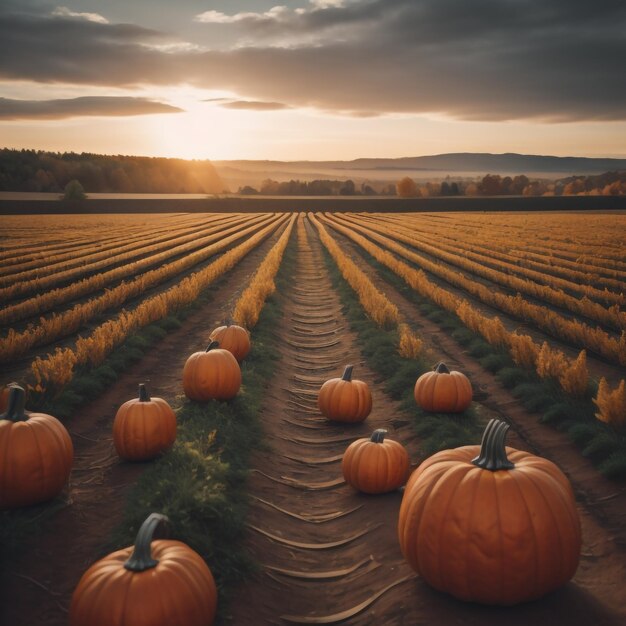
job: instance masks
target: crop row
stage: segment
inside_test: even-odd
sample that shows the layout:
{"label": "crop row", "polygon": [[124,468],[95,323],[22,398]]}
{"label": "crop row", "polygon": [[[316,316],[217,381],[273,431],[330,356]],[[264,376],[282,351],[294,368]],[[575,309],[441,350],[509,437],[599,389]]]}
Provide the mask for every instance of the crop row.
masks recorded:
{"label": "crop row", "polygon": [[[107,252],[97,255],[99,260],[39,278],[16,282],[10,286],[0,290],[0,298],[7,300],[35,292],[39,293],[99,271],[111,266],[115,266],[126,263],[136,258],[140,259],[138,263],[149,260],[148,254],[153,254],[160,251],[166,258],[194,247],[198,247],[203,242],[208,242],[211,235],[219,231],[222,226],[218,224],[207,227],[203,230],[202,239],[195,233],[175,237],[173,241],[167,238],[161,241],[147,245],[140,243],[121,247],[119,252],[114,254]],[[228,223],[245,219],[240,217],[236,220],[229,219]]]}
{"label": "crop row", "polygon": [[342,250],[323,225],[310,213],[309,220],[317,229],[321,241],[335,262],[342,275],[358,296],[360,302],[367,314],[379,327],[387,329],[397,328],[398,332],[398,353],[407,358],[416,358],[422,349],[422,340],[414,334],[406,323],[402,322],[397,308],[386,296],[375,287],[371,281]]}
{"label": "crop row", "polygon": [[[111,239],[126,235],[134,236],[145,230],[145,216],[126,215],[104,216],[91,215],[87,216],[74,215],[70,216],[39,216],[40,233],[31,222],[25,226],[23,216],[18,219],[8,216],[3,219],[3,232],[6,238],[0,252],[0,262],[3,266],[19,264],[29,261],[44,261],[48,256],[72,250],[77,251],[98,245]],[[182,224],[192,225],[191,221],[174,220],[172,215],[150,216],[150,222],[159,226],[178,227]],[[23,239],[19,238],[23,232],[27,234]],[[16,223],[15,227],[11,228],[12,221]],[[79,232],[74,231],[79,226]]]}
{"label": "crop row", "polygon": [[195,226],[144,229],[133,235],[126,233],[91,246],[87,246],[78,251],[63,252],[57,255],[49,255],[44,259],[39,259],[22,264],[1,268],[5,275],[0,278],[0,286],[39,278],[64,271],[79,265],[83,268],[89,264],[104,259],[110,259],[109,264],[115,263],[115,256],[138,249],[137,255],[142,254],[147,241],[152,246],[162,243],[174,243],[174,239],[202,231],[208,225],[216,225],[228,219],[221,217],[204,220],[199,220]]}
{"label": "crop row", "polygon": [[274,279],[278,271],[294,225],[297,215],[293,214],[285,230],[277,242],[268,253],[256,272],[249,285],[244,291],[236,303],[232,315],[233,320],[240,325],[250,329],[256,325],[266,300],[276,289]]}
{"label": "crop row", "polygon": [[[584,221],[577,221],[575,227],[566,234],[563,230],[563,220],[559,217],[557,221],[550,221],[548,216],[543,214],[534,218],[541,225],[537,232],[527,230],[520,232],[505,229],[492,221],[499,216],[490,215],[489,220],[479,224],[465,223],[462,216],[455,215],[454,222],[448,224],[447,228],[452,229],[456,234],[475,241],[486,241],[509,249],[519,255],[523,255],[528,252],[557,263],[564,261],[577,264],[583,270],[606,272],[619,272],[623,275],[626,265],[623,260],[626,256],[622,242],[610,249],[614,258],[610,259],[604,255],[608,247],[608,240],[620,231],[618,218],[613,216],[604,225],[598,234],[598,243],[591,249],[585,249],[584,245],[572,243],[576,238],[575,234],[592,228],[599,216],[586,216]],[[414,224],[424,222],[416,219],[411,215],[407,215],[407,222]],[[440,221],[430,223],[435,229],[444,227]],[[558,248],[560,242],[566,249]],[[575,217],[569,214],[568,221]],[[425,221],[430,222],[426,216]]]}
{"label": "crop row", "polygon": [[114,348],[122,343],[129,334],[146,325],[161,319],[169,314],[193,302],[204,289],[220,276],[232,268],[252,250],[268,237],[286,220],[287,216],[273,217],[269,224],[234,248],[229,250],[205,268],[183,279],[179,283],[165,291],[144,300],[133,311],[124,311],[115,318],[100,325],[86,337],[77,339],[74,348],[57,348],[55,353],[43,358],[38,357],[31,365],[31,370],[35,383],[32,389],[41,394],[55,394],[73,378],[76,367],[87,365],[93,367],[99,365]]}
{"label": "crop row", "polygon": [[[574,314],[580,315],[617,330],[626,329],[626,312],[620,311],[619,305],[624,299],[624,295],[606,291],[595,290],[589,287],[588,291],[597,291],[619,301],[607,308],[585,296],[579,299],[549,285],[539,285],[534,280],[520,278],[504,271],[496,270],[486,266],[483,262],[473,261],[469,259],[476,256],[469,252],[456,253],[456,248],[442,244],[431,245],[408,229],[399,226],[391,227],[372,222],[368,228],[377,232],[392,233],[394,238],[422,251],[431,256],[495,283],[562,308]],[[360,220],[344,215],[346,220],[358,225]],[[428,263],[428,259],[420,255],[421,262]],[[532,272],[540,277],[540,273]]]}
{"label": "crop row", "polygon": [[[8,307],[0,311],[0,324],[4,325],[19,320],[47,311],[101,289],[114,282],[132,276],[136,276],[135,281],[142,278],[136,275],[175,256],[188,255],[178,261],[184,262],[191,258],[203,259],[204,247],[210,245],[224,237],[241,230],[241,223],[239,219],[235,225],[230,224],[221,231],[219,227],[208,229],[213,233],[200,239],[196,239],[171,249],[148,256],[136,261],[119,265],[115,268],[77,281],[65,287],[49,291]],[[251,224],[256,224],[268,218],[266,213],[245,221]],[[201,248],[193,255],[189,254],[198,248]]]}
{"label": "crop row", "polygon": [[[577,291],[600,300],[604,299],[605,292],[592,286],[597,285],[616,290],[615,302],[624,303],[625,297],[619,293],[624,290],[625,282],[617,278],[603,277],[599,274],[570,267],[563,267],[548,257],[537,260],[527,259],[499,245],[503,239],[495,237],[491,239],[483,236],[479,238],[470,237],[470,242],[457,231],[451,227],[430,226],[418,221],[399,220],[394,216],[377,215],[376,217],[360,216],[363,220],[388,223],[397,227],[403,227],[429,242],[442,245],[446,243],[449,249],[466,251],[475,254],[475,258],[487,264],[502,268],[506,271],[524,275],[537,281],[572,291]],[[554,275],[558,279],[554,280],[549,275]],[[560,277],[565,282],[558,282]]]}
{"label": "crop row", "polygon": [[[407,249],[389,238],[349,221],[350,227],[363,233],[368,237],[380,243],[397,254],[451,284],[468,292],[484,303],[519,319],[530,321],[539,328],[551,335],[580,347],[588,348],[611,362],[626,366],[626,331],[623,331],[619,339],[614,338],[599,327],[593,328],[576,320],[570,320],[546,307],[530,303],[519,294],[512,296],[497,291],[475,281],[461,273],[447,268]],[[540,289],[534,297],[540,298]],[[339,218],[333,218],[335,224]]]}
{"label": "crop row", "polygon": [[105,290],[103,294],[79,304],[62,313],[53,315],[47,318],[42,317],[37,325],[32,325],[22,332],[10,329],[6,337],[0,339],[0,362],[7,362],[24,354],[34,346],[46,345],[60,338],[68,336],[76,332],[87,322],[95,316],[106,311],[120,307],[127,301],[195,266],[227,248],[239,239],[258,230],[272,218],[266,218],[243,230],[239,226],[235,233],[227,236],[227,231],[222,232],[218,241],[171,263],[164,265],[140,275],[128,282],[123,282],[114,288]]}
{"label": "crop row", "polygon": [[555,250],[561,250],[577,255],[586,254],[602,259],[624,260],[624,249],[623,240],[615,226],[617,221],[623,218],[613,215],[584,215],[568,214],[566,221],[561,214],[519,215],[506,213],[502,214],[489,214],[488,218],[484,215],[454,214],[453,220],[458,229],[474,228],[477,233],[487,233],[497,231],[508,239],[523,242],[539,241],[548,248]]}
{"label": "crop row", "polygon": [[[458,316],[467,327],[483,336],[491,345],[508,349],[517,364],[535,369],[542,378],[554,378],[566,392],[579,397],[586,393],[589,381],[584,349],[576,360],[570,359],[560,351],[552,348],[545,342],[540,346],[527,335],[507,331],[498,317],[490,318],[473,308],[469,302],[438,286],[427,278],[424,272],[408,265],[350,228],[327,218],[321,218],[327,223],[360,246],[377,260],[403,279],[416,292]],[[558,371],[546,363],[559,363]]]}

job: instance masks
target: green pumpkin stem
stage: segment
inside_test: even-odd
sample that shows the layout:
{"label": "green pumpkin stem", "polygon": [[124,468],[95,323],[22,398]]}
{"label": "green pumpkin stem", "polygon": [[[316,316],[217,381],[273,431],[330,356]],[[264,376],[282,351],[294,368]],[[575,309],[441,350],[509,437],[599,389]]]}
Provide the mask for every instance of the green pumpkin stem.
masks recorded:
{"label": "green pumpkin stem", "polygon": [[434,368],[434,372],[441,374],[450,374],[450,371],[448,367],[443,362],[439,362]]}
{"label": "green pumpkin stem", "polygon": [[478,467],[491,471],[506,470],[514,468],[514,464],[508,459],[505,447],[505,440],[507,432],[510,428],[509,424],[501,420],[493,419],[489,422],[483,434],[480,451],[478,456],[472,460],[472,463]]}
{"label": "green pumpkin stem", "polygon": [[162,531],[162,536],[169,536],[169,519],[164,515],[156,513],[151,513],[141,526],[137,534],[132,554],[124,564],[125,569],[135,572],[141,572],[156,567],[159,561],[152,558],[151,544],[156,529],[161,525]]}
{"label": "green pumpkin stem", "polygon": [[388,431],[385,429],[377,429],[375,430],[374,430],[371,436],[370,441],[376,443],[383,443],[386,435]]}
{"label": "green pumpkin stem", "polygon": [[9,420],[13,422],[27,421],[28,419],[25,413],[25,392],[23,388],[16,384],[11,384],[9,391],[8,405],[5,414],[0,415],[0,419]]}
{"label": "green pumpkin stem", "polygon": [[143,402],[147,402],[151,401],[151,399],[145,384],[141,383],[138,387],[139,387],[139,401]]}
{"label": "green pumpkin stem", "polygon": [[212,340],[206,349],[206,352],[208,352],[214,349],[219,348],[219,341],[215,341],[215,339],[213,342]]}
{"label": "green pumpkin stem", "polygon": [[352,379],[352,374],[354,366],[352,365],[347,365],[345,368],[341,379],[350,382]]}

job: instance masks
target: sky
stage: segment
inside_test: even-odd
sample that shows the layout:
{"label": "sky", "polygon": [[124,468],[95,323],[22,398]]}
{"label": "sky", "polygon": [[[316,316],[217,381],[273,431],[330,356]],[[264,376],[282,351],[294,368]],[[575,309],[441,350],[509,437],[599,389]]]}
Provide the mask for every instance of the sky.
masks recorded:
{"label": "sky", "polygon": [[0,147],[207,159],[335,160],[365,157],[396,157],[461,152],[511,152],[565,156],[626,157],[626,0],[282,0],[176,0],[0,0]]}

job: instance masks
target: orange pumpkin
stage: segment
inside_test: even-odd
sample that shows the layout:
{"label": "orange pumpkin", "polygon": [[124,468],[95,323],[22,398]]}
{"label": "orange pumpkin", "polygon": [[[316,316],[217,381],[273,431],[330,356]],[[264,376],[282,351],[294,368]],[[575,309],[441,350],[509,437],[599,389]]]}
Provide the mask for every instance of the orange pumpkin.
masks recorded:
{"label": "orange pumpkin", "polygon": [[509,425],[498,420],[490,420],[480,446],[466,446],[437,453],[426,460],[414,471],[407,484],[400,509],[398,529],[400,545],[405,558],[427,583],[462,600],[498,605],[512,605],[538,598],[566,583],[576,573],[581,547],[581,528],[572,489],[566,477],[553,462],[529,453],[505,447],[504,441]]}
{"label": "orange pumpkin", "polygon": [[0,391],[0,414],[5,412],[8,406],[9,395],[11,387],[19,386],[17,382],[10,382],[2,387]]}
{"label": "orange pumpkin", "polygon": [[153,459],[171,447],[176,439],[176,415],[167,402],[161,398],[155,397],[150,397],[144,384],[139,384],[139,398],[127,401],[118,409],[113,426],[113,438],[115,447],[119,456],[124,459],[132,461],[143,461]]}
{"label": "orange pumpkin", "polygon": [[12,508],[32,505],[52,499],[60,493],[69,477],[73,460],[73,445],[68,431],[57,419],[47,414],[24,411],[25,393],[22,387],[15,385],[10,388],[8,406],[6,412],[0,415],[0,508]]}
{"label": "orange pumpkin", "polygon": [[70,608],[70,626],[210,626],[214,621],[217,604],[217,591],[213,576],[203,559],[185,544],[179,541],[162,539],[152,541],[154,533],[159,525],[167,525],[169,520],[165,516],[153,513],[145,521],[138,532],[135,545],[115,552],[96,562],[84,573],[73,595]]}
{"label": "orange pumpkin", "polygon": [[325,382],[321,388],[318,397],[318,407],[322,414],[330,420],[344,422],[360,422],[366,419],[372,408],[372,397],[368,386],[365,382],[358,380],[352,380],[353,365],[347,365],[341,378],[334,378]]}
{"label": "orange pumpkin", "polygon": [[462,412],[470,406],[472,399],[472,390],[471,383],[465,375],[457,371],[450,371],[445,364],[441,362],[435,366],[433,371],[425,373],[417,379],[414,390],[415,400],[419,407],[429,412],[446,413]]}
{"label": "orange pumpkin", "polygon": [[218,341],[221,348],[230,351],[237,360],[239,362],[243,361],[248,354],[251,348],[250,337],[248,331],[244,328],[238,325],[228,323],[213,330],[210,336],[210,341]]}
{"label": "orange pumpkin", "polygon": [[199,401],[207,401],[211,399],[226,400],[234,398],[238,393],[242,379],[239,364],[231,352],[219,348],[219,342],[213,340],[204,352],[197,352],[191,355],[186,361],[183,372],[183,383],[184,391],[188,398]]}
{"label": "orange pumpkin", "polygon": [[342,470],[346,482],[361,492],[372,494],[384,493],[396,490],[405,483],[409,470],[409,457],[405,448],[399,442],[385,438],[387,431],[383,429],[376,429],[370,438],[359,439],[350,444],[344,454],[342,461]]}

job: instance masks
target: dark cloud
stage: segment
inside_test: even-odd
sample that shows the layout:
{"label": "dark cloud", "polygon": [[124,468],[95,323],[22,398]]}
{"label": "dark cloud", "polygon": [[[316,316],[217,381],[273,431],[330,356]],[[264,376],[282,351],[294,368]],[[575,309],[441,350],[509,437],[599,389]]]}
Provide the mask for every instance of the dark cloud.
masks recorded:
{"label": "dark cloud", "polygon": [[162,113],[173,113],[182,112],[182,109],[143,98],[123,97],[80,97],[71,99],[41,100],[21,100],[0,98],[0,120],[34,119],[51,120],[85,116],[129,116]]}
{"label": "dark cloud", "polygon": [[[463,119],[496,120],[532,118],[557,121],[626,119],[626,83],[623,64],[626,57],[626,2],[619,0],[466,0],[364,0],[304,11],[282,10],[270,15],[247,16],[220,27],[237,28],[243,40],[230,50],[195,50],[176,47],[177,39],[139,26],[99,23],[82,20],[11,14],[0,15],[0,78],[120,86],[186,83],[205,88],[230,90],[244,100],[279,102],[291,107],[306,106],[355,115],[398,112],[447,114]],[[254,41],[254,46],[241,46],[242,41]]]}
{"label": "dark cloud", "polygon": [[219,105],[224,108],[246,110],[266,111],[281,110],[292,108],[287,105],[279,102],[259,101],[237,100],[231,100]]}

